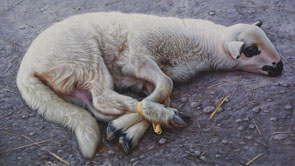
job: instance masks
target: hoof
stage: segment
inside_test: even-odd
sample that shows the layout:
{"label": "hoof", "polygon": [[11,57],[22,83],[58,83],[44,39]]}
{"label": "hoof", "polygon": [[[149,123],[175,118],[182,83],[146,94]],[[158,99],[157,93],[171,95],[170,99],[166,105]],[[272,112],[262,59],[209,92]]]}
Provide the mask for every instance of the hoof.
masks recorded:
{"label": "hoof", "polygon": [[186,120],[186,119],[190,119],[191,117],[191,115],[187,113],[183,112],[178,112],[178,115],[182,118]]}
{"label": "hoof", "polygon": [[109,122],[107,129],[107,139],[108,141],[112,141],[117,138],[121,135],[122,135],[122,133],[121,129],[117,129],[116,127],[112,125],[112,122]]}
{"label": "hoof", "polygon": [[186,124],[182,118],[180,116],[174,115],[172,119],[171,120],[172,126],[178,127],[182,127],[186,125]]}
{"label": "hoof", "polygon": [[131,139],[129,138],[125,135],[124,135],[120,137],[119,142],[120,145],[126,154],[127,154],[131,151],[132,147],[133,149],[132,138]]}

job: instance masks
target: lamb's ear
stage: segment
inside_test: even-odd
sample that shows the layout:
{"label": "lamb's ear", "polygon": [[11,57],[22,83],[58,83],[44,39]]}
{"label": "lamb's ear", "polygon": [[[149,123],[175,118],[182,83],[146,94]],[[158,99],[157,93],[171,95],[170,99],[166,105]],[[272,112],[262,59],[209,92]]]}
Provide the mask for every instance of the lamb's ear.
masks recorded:
{"label": "lamb's ear", "polygon": [[263,23],[261,20],[259,20],[252,25],[255,25],[259,27],[261,27]]}
{"label": "lamb's ear", "polygon": [[230,41],[226,43],[226,47],[228,51],[229,51],[231,55],[234,59],[238,59],[240,57],[241,51],[242,46],[243,48],[244,43],[240,41]]}

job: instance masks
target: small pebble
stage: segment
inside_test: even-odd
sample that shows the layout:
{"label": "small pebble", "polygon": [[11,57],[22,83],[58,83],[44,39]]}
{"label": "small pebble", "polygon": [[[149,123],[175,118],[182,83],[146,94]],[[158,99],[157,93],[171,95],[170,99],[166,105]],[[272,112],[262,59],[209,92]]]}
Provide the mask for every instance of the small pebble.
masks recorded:
{"label": "small pebble", "polygon": [[108,153],[110,155],[112,155],[116,153],[112,150],[109,150]]}
{"label": "small pebble", "polygon": [[277,86],[281,85],[277,82],[273,84],[276,86]]}
{"label": "small pebble", "polygon": [[284,87],[289,87],[291,85],[288,83],[281,83],[280,85]]}
{"label": "small pebble", "polygon": [[269,110],[265,109],[267,110],[263,110],[263,112],[268,113],[271,111]]}
{"label": "small pebble", "polygon": [[17,28],[19,29],[23,29],[27,28],[23,25],[22,25]]}
{"label": "small pebble", "polygon": [[197,102],[193,102],[189,105],[194,108],[198,106],[200,104]]}
{"label": "small pebble", "polygon": [[201,108],[202,107],[197,107],[197,110],[200,110]]}
{"label": "small pebble", "polygon": [[276,140],[283,140],[287,138],[288,136],[288,134],[278,134],[274,136],[273,139]]}
{"label": "small pebble", "polygon": [[270,121],[277,121],[277,118],[276,117],[272,117],[271,116]]}
{"label": "small pebble", "polygon": [[272,98],[268,98],[267,101],[270,102],[274,100]]}
{"label": "small pebble", "polygon": [[146,157],[143,153],[142,155],[139,156],[140,159],[142,159]]}
{"label": "small pebble", "polygon": [[199,158],[203,161],[207,161],[207,160],[206,156],[202,156]]}
{"label": "small pebble", "polygon": [[213,112],[215,108],[214,106],[208,106],[204,108],[203,112],[208,114],[209,113]]}
{"label": "small pebble", "polygon": [[281,95],[282,94],[286,92],[283,90],[280,91]]}
{"label": "small pebble", "polygon": [[249,121],[250,119],[248,116],[242,119],[245,121]]}
{"label": "small pebble", "polygon": [[250,129],[254,129],[256,127],[255,124],[250,124],[249,127]]}
{"label": "small pebble", "polygon": [[254,112],[259,113],[261,110],[261,108],[257,107],[256,107],[251,110]]}
{"label": "small pebble", "polygon": [[245,136],[245,138],[249,140],[253,138],[252,136]]}
{"label": "small pebble", "polygon": [[20,156],[16,158],[19,160],[21,160],[23,158]]}
{"label": "small pebble", "polygon": [[34,132],[30,132],[29,134],[30,136],[34,136],[36,134]]}
{"label": "small pebble", "polygon": [[31,114],[33,113],[29,114],[29,117],[34,117],[35,115],[36,114]]}
{"label": "small pebble", "polygon": [[23,114],[22,119],[27,119],[28,117],[28,115],[24,115]]}
{"label": "small pebble", "polygon": [[187,97],[182,97],[181,96],[180,101],[184,103],[185,102],[187,101]]}
{"label": "small pebble", "polygon": [[237,129],[240,131],[244,130],[246,128],[243,126],[239,126]]}
{"label": "small pebble", "polygon": [[222,144],[228,144],[228,140],[224,140],[226,139],[222,140]]}
{"label": "small pebble", "polygon": [[290,104],[291,103],[287,104],[284,108],[287,110],[290,110],[294,107]]}
{"label": "small pebble", "polygon": [[222,156],[219,154],[215,154],[216,159],[217,158],[220,158]]}
{"label": "small pebble", "polygon": [[162,138],[159,140],[159,144],[162,145],[166,143],[167,141],[167,139],[166,138]]}
{"label": "small pebble", "polygon": [[194,151],[194,153],[196,156],[200,156],[201,154],[202,153],[198,150]]}
{"label": "small pebble", "polygon": [[134,162],[138,160],[137,156],[136,158],[134,158],[130,159],[130,162]]}
{"label": "small pebble", "polygon": [[213,16],[217,13],[215,11],[211,11],[210,10],[209,15]]}

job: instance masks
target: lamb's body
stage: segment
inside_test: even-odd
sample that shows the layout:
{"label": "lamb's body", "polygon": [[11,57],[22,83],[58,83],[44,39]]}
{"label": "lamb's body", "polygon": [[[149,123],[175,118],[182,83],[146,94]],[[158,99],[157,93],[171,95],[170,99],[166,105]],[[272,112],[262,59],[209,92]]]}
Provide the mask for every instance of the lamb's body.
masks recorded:
{"label": "lamb's body", "polygon": [[233,69],[236,65],[232,58],[224,51],[224,39],[229,36],[229,28],[204,20],[169,18],[165,18],[147,15],[114,13],[90,13],[69,18],[52,26],[40,34],[33,42],[22,61],[17,78],[17,84],[22,96],[28,105],[42,114],[49,120],[62,124],[74,130],[83,156],[88,158],[92,157],[99,141],[99,129],[95,120],[90,114],[83,109],[68,103],[62,100],[77,96],[82,90],[91,93],[92,102],[86,101],[88,107],[97,119],[105,121],[112,120],[128,111],[133,113],[121,117],[111,122],[108,129],[108,136],[110,140],[118,131],[122,131],[126,134],[120,140],[125,150],[129,151],[137,142],[150,124],[137,115],[136,100],[113,91],[114,87],[125,88],[134,86],[150,95],[142,101],[143,114],[147,120],[160,123],[167,126],[180,126],[184,124],[182,119],[183,115],[174,109],[165,107],[159,103],[168,102],[173,86],[171,80],[182,81],[189,79],[199,71],[213,69]]}

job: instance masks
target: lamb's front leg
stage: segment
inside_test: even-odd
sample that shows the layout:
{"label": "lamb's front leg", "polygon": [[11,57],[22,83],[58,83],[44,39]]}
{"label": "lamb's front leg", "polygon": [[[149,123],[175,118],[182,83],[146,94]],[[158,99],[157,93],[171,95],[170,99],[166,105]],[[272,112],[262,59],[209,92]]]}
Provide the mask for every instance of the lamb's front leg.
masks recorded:
{"label": "lamb's front leg", "polygon": [[[147,58],[145,59],[141,57],[141,58],[137,60],[138,64],[134,66],[133,71],[135,77],[143,79],[153,84],[155,87],[151,94],[143,100],[141,105],[142,109],[142,116],[147,120],[151,122],[159,123],[167,127],[175,126],[173,127],[180,127],[186,125],[182,118],[190,117],[187,114],[178,112],[177,110],[172,108],[168,108],[163,105],[158,103],[169,103],[169,97],[172,91],[173,83],[171,79],[163,73],[157,64],[151,59]],[[123,116],[110,122],[107,131],[108,139],[111,140],[120,134],[124,133],[120,139],[120,143],[127,154],[135,145],[136,145],[140,138],[142,134],[138,134],[137,138],[132,138],[134,132],[140,133],[144,133],[146,130],[149,122],[145,121],[138,123],[140,124],[135,123],[131,125],[130,123],[124,123],[124,114]],[[140,114],[133,118],[127,118],[129,122],[135,119],[140,118]],[[125,130],[131,126],[132,126],[132,130]],[[168,111],[162,111],[166,109]]]}

